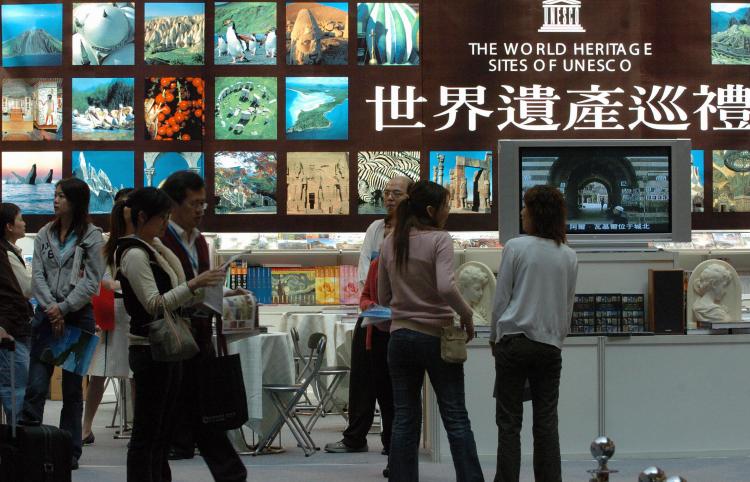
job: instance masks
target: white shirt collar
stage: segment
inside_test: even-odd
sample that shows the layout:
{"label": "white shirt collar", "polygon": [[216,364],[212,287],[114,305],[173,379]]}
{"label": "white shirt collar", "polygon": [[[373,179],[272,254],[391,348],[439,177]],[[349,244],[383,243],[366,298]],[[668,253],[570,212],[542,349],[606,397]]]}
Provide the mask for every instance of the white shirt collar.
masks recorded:
{"label": "white shirt collar", "polygon": [[180,237],[189,247],[193,246],[197,238],[200,234],[200,232],[197,228],[193,228],[189,235],[188,234],[185,229],[184,229],[171,219],[169,222],[170,225]]}

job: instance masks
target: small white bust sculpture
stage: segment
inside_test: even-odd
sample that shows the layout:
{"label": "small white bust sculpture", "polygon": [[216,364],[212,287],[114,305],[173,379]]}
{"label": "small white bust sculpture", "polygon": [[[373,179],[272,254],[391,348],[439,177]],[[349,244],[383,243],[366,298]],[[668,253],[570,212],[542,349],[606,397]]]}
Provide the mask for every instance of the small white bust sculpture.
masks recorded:
{"label": "small white bust sculpture", "polygon": [[698,265],[690,277],[688,291],[688,329],[697,328],[697,321],[726,322],[738,322],[741,318],[741,285],[737,274],[733,267],[724,261],[716,260],[707,260]]}
{"label": "small white bust sculpture", "polygon": [[495,277],[491,269],[483,263],[472,261],[460,266],[456,272],[457,286],[462,296],[467,303],[474,311],[474,324],[477,326],[489,326],[491,321],[492,299],[494,294],[496,282]]}

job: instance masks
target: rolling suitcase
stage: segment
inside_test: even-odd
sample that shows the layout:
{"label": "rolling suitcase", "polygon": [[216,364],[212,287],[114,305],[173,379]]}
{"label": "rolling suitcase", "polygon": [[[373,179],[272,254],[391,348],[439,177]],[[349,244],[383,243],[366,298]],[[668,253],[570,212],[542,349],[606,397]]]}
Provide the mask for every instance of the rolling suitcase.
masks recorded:
{"label": "rolling suitcase", "polygon": [[[55,427],[46,425],[28,426],[18,426],[14,423],[17,416],[15,412],[15,372],[11,369],[11,387],[12,409],[10,425],[0,425],[0,482],[71,482],[72,444],[70,434]],[[14,360],[15,344],[11,341],[3,339],[0,343],[0,349],[11,351],[11,366]]]}

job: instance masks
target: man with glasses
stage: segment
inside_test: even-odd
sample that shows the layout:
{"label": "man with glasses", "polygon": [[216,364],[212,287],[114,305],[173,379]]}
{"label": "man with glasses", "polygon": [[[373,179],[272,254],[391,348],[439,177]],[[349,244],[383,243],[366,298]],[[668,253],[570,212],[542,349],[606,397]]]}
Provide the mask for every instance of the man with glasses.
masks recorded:
{"label": "man with glasses", "polygon": [[[360,317],[354,329],[351,352],[348,413],[348,424],[341,441],[327,444],[325,450],[333,453],[356,452],[368,452],[367,435],[373,422],[376,398],[376,394],[381,395],[385,392],[385,403],[378,397],[384,429],[381,438],[384,448],[382,453],[386,456],[389,452],[390,440],[390,422],[393,416],[392,399],[392,392],[389,387],[378,387],[383,370],[387,373],[386,351],[388,334],[375,329],[371,334],[371,350],[367,349],[367,327],[361,327],[362,317]],[[383,191],[384,205],[386,212],[385,219],[376,220],[368,227],[360,254],[358,269],[360,291],[364,286],[372,261],[377,258],[387,229],[395,223],[396,207],[408,197],[407,191],[414,181],[407,176],[397,176],[390,180]],[[390,406],[382,406],[387,404],[390,399]]]}
{"label": "man with glasses", "polygon": [[[196,443],[215,480],[223,482],[245,481],[247,476],[246,469],[227,437],[225,431],[211,429],[200,422],[200,412],[196,395],[200,389],[196,375],[201,372],[200,366],[208,359],[216,356],[212,341],[213,331],[212,327],[213,315],[206,311],[197,309],[187,313],[190,319],[195,339],[200,349],[199,354],[183,363],[183,377],[180,394],[174,416],[177,417],[176,431],[172,439],[170,460],[193,458]],[[198,229],[207,208],[205,182],[199,175],[190,171],[178,171],[169,176],[161,187],[175,202],[167,230],[162,238],[162,243],[173,251],[179,259],[188,280],[205,271],[210,269],[210,256],[207,242]]]}

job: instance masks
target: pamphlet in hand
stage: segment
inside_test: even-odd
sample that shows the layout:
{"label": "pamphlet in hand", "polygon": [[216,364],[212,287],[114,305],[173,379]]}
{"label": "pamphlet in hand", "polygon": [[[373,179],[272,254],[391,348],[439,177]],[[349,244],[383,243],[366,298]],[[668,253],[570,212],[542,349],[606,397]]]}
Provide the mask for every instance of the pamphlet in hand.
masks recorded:
{"label": "pamphlet in hand", "polygon": [[38,338],[33,343],[40,347],[38,357],[43,362],[60,367],[65,370],[82,376],[87,374],[89,366],[98,343],[99,337],[91,333],[84,331],[77,327],[65,325],[62,336],[56,338],[53,334],[50,323],[44,323],[39,328]]}
{"label": "pamphlet in hand", "polygon": [[[222,309],[224,294],[224,285],[220,283],[216,285],[207,287],[204,288],[204,295],[203,304],[208,308],[217,314],[222,314],[223,308]],[[232,256],[218,268],[225,271],[237,260],[243,257],[251,254],[252,250],[247,250]]]}
{"label": "pamphlet in hand", "polygon": [[364,311],[360,314],[363,318],[362,326],[372,325],[380,323],[390,320],[392,317],[391,308],[376,304],[367,310]]}

